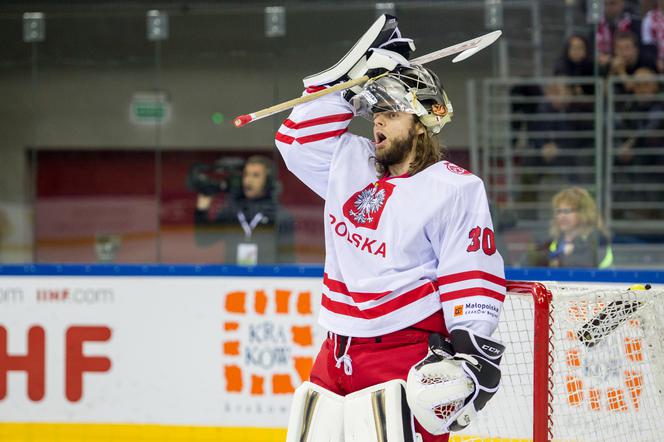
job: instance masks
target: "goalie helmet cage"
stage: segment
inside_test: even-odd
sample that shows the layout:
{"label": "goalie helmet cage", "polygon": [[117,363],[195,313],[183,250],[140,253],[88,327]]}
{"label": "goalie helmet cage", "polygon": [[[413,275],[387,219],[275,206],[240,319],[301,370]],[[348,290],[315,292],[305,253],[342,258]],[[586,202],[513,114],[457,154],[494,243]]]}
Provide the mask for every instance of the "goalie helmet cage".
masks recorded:
{"label": "goalie helmet cage", "polygon": [[[662,362],[664,355],[661,342],[664,331],[664,293],[663,289],[627,290],[630,284],[606,284],[508,281],[506,297],[499,326],[493,336],[503,342],[507,348],[501,366],[503,373],[500,390],[472,424],[451,441],[577,442],[596,441],[660,441],[664,436],[664,404],[662,400]],[[656,303],[656,296],[663,297]]]}

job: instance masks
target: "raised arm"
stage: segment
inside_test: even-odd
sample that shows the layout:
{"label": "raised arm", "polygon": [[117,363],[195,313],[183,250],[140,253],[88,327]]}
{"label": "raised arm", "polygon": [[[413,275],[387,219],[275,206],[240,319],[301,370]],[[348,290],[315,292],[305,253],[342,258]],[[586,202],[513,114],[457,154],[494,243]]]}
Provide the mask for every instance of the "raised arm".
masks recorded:
{"label": "raised arm", "polygon": [[[324,199],[327,188],[330,165],[334,153],[341,142],[341,137],[347,132],[347,128],[354,115],[353,108],[342,97],[340,93],[335,93],[311,102],[297,106],[282,124],[275,136],[276,145],[280,152],[288,169],[310,188]],[[315,92],[316,88],[308,88],[308,93]]]}

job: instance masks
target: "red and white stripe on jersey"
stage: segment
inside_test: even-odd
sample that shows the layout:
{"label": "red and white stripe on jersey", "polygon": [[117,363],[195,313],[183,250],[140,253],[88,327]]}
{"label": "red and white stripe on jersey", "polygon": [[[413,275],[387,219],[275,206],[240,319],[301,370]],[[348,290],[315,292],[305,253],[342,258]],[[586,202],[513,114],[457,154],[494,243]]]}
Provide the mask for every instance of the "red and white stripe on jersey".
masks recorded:
{"label": "red and white stripe on jersey", "polygon": [[[330,163],[342,135],[346,134],[348,126],[354,116],[353,109],[348,102],[331,94],[295,107],[289,117],[283,122],[275,136],[276,144],[289,170],[322,198],[326,197]],[[300,145],[307,148],[300,149]]]}
{"label": "red and white stripe on jersey", "polygon": [[394,312],[405,306],[435,293],[437,288],[432,281],[420,281],[395,291],[390,291],[373,293],[361,292],[350,292],[343,282],[330,279],[326,274],[324,278],[324,290],[322,303],[323,307],[335,313],[365,319],[374,319]]}
{"label": "red and white stripe on jersey", "polygon": [[297,122],[290,119],[286,119],[277,133],[275,137],[276,141],[292,145],[295,141],[299,144],[305,144],[339,136],[346,132],[348,124],[354,115],[351,113],[343,113],[339,114],[333,114]]}
{"label": "red and white stripe on jersey", "polygon": [[476,296],[483,296],[494,299],[502,303],[505,299],[506,289],[505,279],[484,271],[476,270],[462,272],[440,277],[437,280],[439,288],[441,302],[457,300],[458,299]]}
{"label": "red and white stripe on jersey", "polygon": [[320,315],[320,321],[323,326],[329,329],[349,329],[354,330],[353,336],[361,337],[366,336],[374,336],[393,331],[395,322],[403,321],[403,317],[426,317],[440,309],[437,286],[433,281],[418,281],[398,290],[392,291],[371,293],[365,292],[351,292],[343,282],[332,279],[325,273]]}
{"label": "red and white stripe on jersey", "polygon": [[[354,116],[353,112],[348,108],[348,104],[344,102],[343,106],[339,106],[338,102],[332,102],[333,106],[326,105],[314,107],[314,112],[309,111],[312,106],[300,106],[301,109],[307,109],[307,112],[298,112],[300,109],[295,109],[289,117],[282,124],[275,137],[276,141],[290,145],[294,143],[305,144],[319,141],[340,136],[347,131],[347,127]],[[314,93],[325,88],[323,87],[312,87],[306,89],[305,94]],[[328,97],[323,97],[315,100],[321,104],[329,104],[325,101],[330,101]],[[321,114],[316,116],[316,112]]]}
{"label": "red and white stripe on jersey", "polygon": [[440,298],[448,330],[460,325],[465,326],[472,324],[475,331],[491,335],[497,323],[506,293],[505,279],[485,271],[475,270],[461,272],[444,276],[438,278]]}

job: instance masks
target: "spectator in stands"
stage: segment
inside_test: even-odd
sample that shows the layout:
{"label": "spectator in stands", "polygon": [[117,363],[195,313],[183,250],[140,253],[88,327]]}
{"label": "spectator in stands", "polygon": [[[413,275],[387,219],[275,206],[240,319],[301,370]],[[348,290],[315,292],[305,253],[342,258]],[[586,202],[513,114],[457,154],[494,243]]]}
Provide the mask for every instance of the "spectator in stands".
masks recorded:
{"label": "spectator in stands", "polygon": [[[631,100],[619,103],[615,126],[617,130],[628,130],[639,134],[620,139],[617,155],[618,162],[625,164],[633,162],[636,147],[664,147],[664,140],[660,134],[653,135],[653,131],[659,131],[664,130],[664,102],[654,99],[659,90],[659,84],[657,80],[655,71],[648,67],[641,67],[635,71],[633,78],[637,81],[632,81],[631,86],[634,96]],[[643,164],[652,164],[653,159],[649,159]],[[631,114],[638,114],[635,118]]]}
{"label": "spectator in stands", "polygon": [[[555,64],[554,71],[554,76],[577,77],[592,77],[594,74],[594,66],[593,59],[588,41],[583,37],[579,35],[572,35],[567,40],[563,52]],[[573,95],[592,95],[594,90],[593,86],[589,84],[583,85],[571,85]]]}
{"label": "spectator in stands", "polygon": [[618,32],[615,36],[615,40],[614,44],[615,52],[611,61],[608,74],[612,76],[618,76],[624,81],[616,85],[616,93],[628,93],[633,90],[633,86],[628,77],[634,74],[636,70],[642,67],[647,67],[656,71],[654,60],[646,55],[641,53],[636,35],[631,32]]}
{"label": "spectator in stands", "polygon": [[[583,167],[594,162],[594,155],[579,155],[578,149],[593,148],[592,137],[579,131],[592,133],[593,125],[592,119],[585,119],[571,114],[579,114],[587,111],[583,103],[575,102],[569,84],[561,80],[548,83],[544,87],[544,96],[533,112],[523,117],[525,124],[523,131],[524,140],[515,145],[515,165],[525,167],[520,174],[521,191],[516,198],[521,202],[547,204],[552,193],[547,194],[546,189],[554,189],[572,184],[580,184],[588,181],[588,177],[583,174]],[[524,211],[524,217],[534,219],[543,216],[536,210]],[[595,169],[588,168],[590,174]]]}
{"label": "spectator in stands", "polygon": [[[277,194],[274,166],[271,160],[263,156],[255,155],[248,158],[243,166],[230,163],[217,162],[216,168],[222,170],[222,179],[212,177],[212,170],[194,164],[190,173],[190,187],[198,193],[195,213],[196,241],[199,246],[208,246],[220,241],[224,242],[225,255],[222,259],[224,263],[251,265],[294,261],[293,219],[289,212],[279,206],[276,198]],[[213,197],[226,192],[226,203],[216,216],[209,215]]]}
{"label": "spectator in stands", "polygon": [[[594,40],[597,48],[598,58],[598,63],[602,72],[606,73],[609,69],[614,53],[615,35],[620,32],[631,32],[639,37],[641,29],[641,22],[636,17],[626,6],[624,0],[604,0],[604,14],[597,27],[594,36]],[[637,41],[637,46],[641,43]]]}
{"label": "spectator in stands", "polygon": [[[664,165],[664,155],[653,148],[664,149],[664,136],[661,135],[664,130],[664,102],[655,98],[660,89],[655,71],[647,67],[640,67],[634,74],[632,83],[633,97],[617,101],[616,110],[615,127],[617,135],[614,164],[618,167],[613,176],[615,184],[630,184],[633,190],[619,190],[614,193],[614,200],[618,202],[631,201],[641,201],[653,203],[664,201],[664,196],[661,190],[637,189],[638,185],[646,184],[664,186],[664,180],[661,173],[651,173],[643,170],[633,171],[621,171],[620,167],[629,166],[655,166]],[[620,212],[615,215],[620,218],[651,217],[659,217],[659,213],[650,213],[645,209]],[[626,132],[628,136],[622,136],[620,132]]]}
{"label": "spectator in stands", "polygon": [[552,267],[603,268],[609,267],[613,262],[613,254],[610,242],[610,238],[604,227],[595,202],[587,190],[579,187],[572,187],[561,190],[552,199],[553,216],[549,233],[550,241],[535,253],[535,265]]}
{"label": "spectator in stands", "polygon": [[[574,154],[572,150],[585,147],[592,147],[592,142],[587,138],[583,137],[577,132],[587,130],[592,130],[592,121],[575,118],[569,114],[587,111],[581,104],[573,101],[574,97],[568,84],[561,82],[552,82],[545,86],[544,91],[545,100],[537,108],[538,120],[528,122],[528,130],[531,146],[539,151],[539,156],[526,160],[526,165],[540,167],[565,167],[582,165],[582,158]],[[579,182],[579,177],[574,170],[569,170],[566,174],[560,173],[556,174],[564,183]],[[542,177],[542,173],[536,173],[538,179]]]}
{"label": "spectator in stands", "polygon": [[643,21],[641,31],[641,38],[643,46],[650,49],[652,53],[656,54],[656,65],[659,73],[664,73],[664,0],[657,0],[654,8],[647,13]]}

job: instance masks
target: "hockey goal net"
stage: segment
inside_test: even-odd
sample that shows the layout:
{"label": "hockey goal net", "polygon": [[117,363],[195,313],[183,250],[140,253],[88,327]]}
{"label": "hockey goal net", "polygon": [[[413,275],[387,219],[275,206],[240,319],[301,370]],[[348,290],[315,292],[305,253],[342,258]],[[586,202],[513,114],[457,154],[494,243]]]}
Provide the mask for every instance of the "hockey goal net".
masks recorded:
{"label": "hockey goal net", "polygon": [[501,388],[475,422],[464,433],[457,433],[452,441],[568,441],[572,442],[601,441],[658,441],[664,439],[664,403],[662,396],[664,385],[664,353],[661,348],[664,337],[664,289],[628,290],[629,285],[576,285],[572,284],[516,282],[510,281],[499,327],[494,336],[506,344],[507,348],[501,365],[503,374]]}

